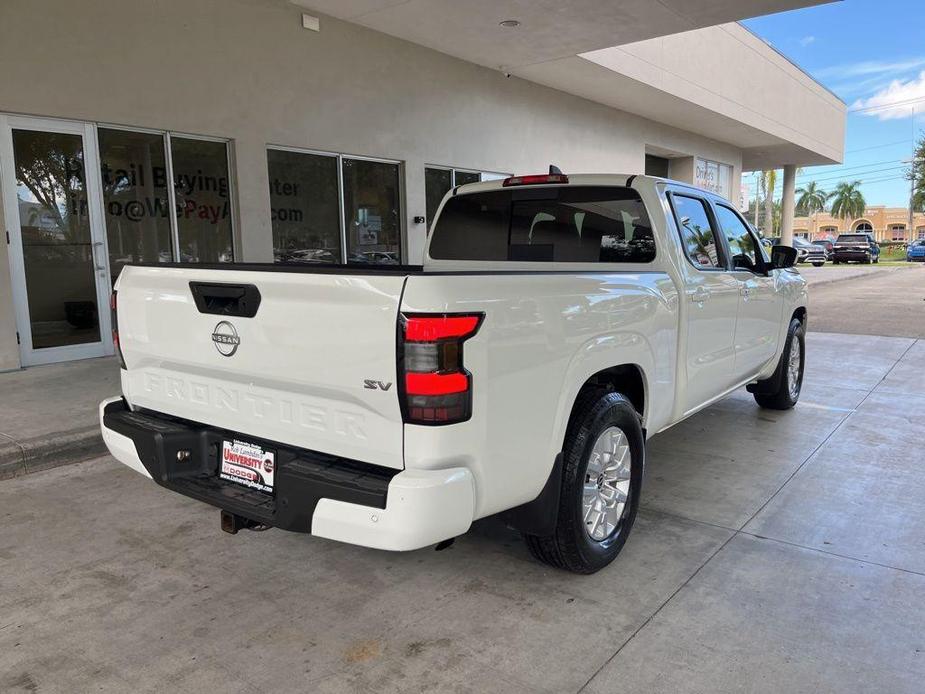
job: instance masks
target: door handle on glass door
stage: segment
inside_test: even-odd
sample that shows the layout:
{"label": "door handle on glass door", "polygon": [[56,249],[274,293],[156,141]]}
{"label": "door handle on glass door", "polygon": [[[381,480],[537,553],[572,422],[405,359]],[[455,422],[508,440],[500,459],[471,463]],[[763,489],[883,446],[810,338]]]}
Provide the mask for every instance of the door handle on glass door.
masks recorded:
{"label": "door handle on glass door", "polygon": [[105,271],[107,269],[105,264],[100,264],[98,259],[97,252],[97,247],[101,247],[104,245],[102,241],[93,242],[93,259],[97,270],[101,271]]}

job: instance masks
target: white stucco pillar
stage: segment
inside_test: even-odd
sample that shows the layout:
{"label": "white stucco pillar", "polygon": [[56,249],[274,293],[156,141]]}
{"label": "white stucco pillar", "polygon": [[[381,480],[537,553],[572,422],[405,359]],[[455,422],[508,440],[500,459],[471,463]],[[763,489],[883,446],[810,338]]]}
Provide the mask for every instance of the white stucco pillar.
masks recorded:
{"label": "white stucco pillar", "polygon": [[782,245],[793,246],[794,211],[795,205],[795,189],[796,165],[785,165],[783,168],[783,186],[781,206],[781,241]]}

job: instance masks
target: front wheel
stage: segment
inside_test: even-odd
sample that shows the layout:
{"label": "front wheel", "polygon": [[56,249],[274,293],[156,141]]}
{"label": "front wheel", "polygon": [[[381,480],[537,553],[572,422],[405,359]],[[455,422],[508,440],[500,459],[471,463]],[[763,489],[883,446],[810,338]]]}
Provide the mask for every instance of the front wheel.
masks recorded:
{"label": "front wheel", "polygon": [[580,396],[568,428],[563,449],[562,476],[555,528],[548,536],[523,535],[527,546],[535,558],[554,567],[582,574],[591,574],[603,568],[613,561],[621,550],[631,530],[637,512],[642,480],[645,444],[639,416],[630,401],[620,393],[601,394],[599,390]]}
{"label": "front wheel", "polygon": [[781,357],[776,370],[770,378],[749,387],[758,405],[768,409],[786,410],[794,407],[800,397],[805,367],[805,328],[799,319],[793,318],[790,324]]}
{"label": "front wheel", "polygon": [[825,264],[822,262],[814,262],[811,264],[815,267],[821,267]]}

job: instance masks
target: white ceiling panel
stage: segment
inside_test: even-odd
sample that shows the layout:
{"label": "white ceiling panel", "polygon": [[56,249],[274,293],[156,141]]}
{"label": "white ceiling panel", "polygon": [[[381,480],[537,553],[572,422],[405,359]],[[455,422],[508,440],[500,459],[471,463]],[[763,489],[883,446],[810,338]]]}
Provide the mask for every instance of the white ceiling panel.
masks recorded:
{"label": "white ceiling panel", "polygon": [[[831,0],[298,0],[298,5],[383,32],[475,63],[494,68],[513,68],[591,51],[760,15],[824,3]],[[511,29],[500,27],[499,21],[518,20],[521,26]]]}

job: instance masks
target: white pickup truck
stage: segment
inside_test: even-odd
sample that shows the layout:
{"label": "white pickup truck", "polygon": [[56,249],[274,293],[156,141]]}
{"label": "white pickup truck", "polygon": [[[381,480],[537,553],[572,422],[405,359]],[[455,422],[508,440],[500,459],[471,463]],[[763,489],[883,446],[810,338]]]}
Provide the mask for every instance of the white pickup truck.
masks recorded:
{"label": "white pickup truck", "polygon": [[502,512],[540,561],[586,574],[612,562],[628,538],[641,496],[646,439],[745,385],[761,407],[790,409],[799,397],[803,374],[807,295],[792,248],[776,246],[770,256],[728,200],[680,183],[645,176],[553,174],[466,185],[446,195],[430,235],[423,266],[355,266],[260,264],[127,266],[113,293],[115,339],[122,362],[122,396],[101,402],[102,433],[114,457],[165,488],[221,508],[223,530],[276,527],[381,549],[410,551],[465,534],[474,520]]}

